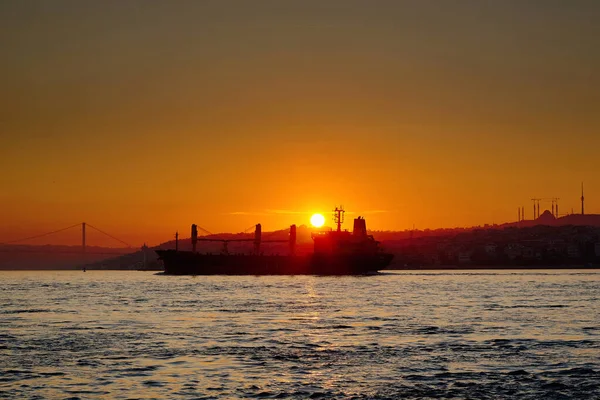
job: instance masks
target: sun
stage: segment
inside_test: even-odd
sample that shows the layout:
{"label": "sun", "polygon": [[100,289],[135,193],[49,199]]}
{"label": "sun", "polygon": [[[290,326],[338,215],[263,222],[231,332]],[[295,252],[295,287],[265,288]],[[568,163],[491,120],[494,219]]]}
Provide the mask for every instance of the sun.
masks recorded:
{"label": "sun", "polygon": [[313,214],[310,219],[311,224],[315,227],[319,228],[323,226],[325,222],[325,220],[324,215],[316,213],[318,214]]}

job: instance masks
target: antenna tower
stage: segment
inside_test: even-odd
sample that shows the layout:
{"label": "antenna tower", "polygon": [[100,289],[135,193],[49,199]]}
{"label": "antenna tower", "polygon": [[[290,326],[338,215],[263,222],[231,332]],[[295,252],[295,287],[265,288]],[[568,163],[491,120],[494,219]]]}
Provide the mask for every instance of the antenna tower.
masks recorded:
{"label": "antenna tower", "polygon": [[344,215],[345,211],[341,205],[340,207],[336,207],[334,211],[334,221],[337,227],[337,232],[341,232],[341,225],[344,221]]}

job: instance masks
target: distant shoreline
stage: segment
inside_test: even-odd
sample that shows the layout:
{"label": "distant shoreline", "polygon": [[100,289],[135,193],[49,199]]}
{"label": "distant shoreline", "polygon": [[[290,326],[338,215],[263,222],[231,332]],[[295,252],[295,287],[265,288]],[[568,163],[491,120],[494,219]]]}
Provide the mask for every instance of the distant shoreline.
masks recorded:
{"label": "distant shoreline", "polygon": [[[383,269],[379,271],[384,273],[390,271],[471,271],[494,270],[596,270],[600,269],[600,265],[585,266],[577,265],[571,266],[505,266],[501,267],[497,266],[434,266],[412,267],[399,267]],[[81,268],[30,268],[13,268],[9,269],[0,269],[0,272],[5,271],[65,271],[82,272]],[[124,271],[147,272],[162,272],[162,269],[147,269],[143,270],[129,269],[92,269],[88,268],[85,270],[89,272],[96,271]]]}
{"label": "distant shoreline", "polygon": [[600,265],[576,265],[548,266],[522,265],[500,266],[455,266],[452,265],[448,266],[432,266],[410,267],[402,267],[388,268],[381,271],[396,270],[400,271],[407,270],[415,271],[413,270],[561,270],[584,269],[600,269]]}

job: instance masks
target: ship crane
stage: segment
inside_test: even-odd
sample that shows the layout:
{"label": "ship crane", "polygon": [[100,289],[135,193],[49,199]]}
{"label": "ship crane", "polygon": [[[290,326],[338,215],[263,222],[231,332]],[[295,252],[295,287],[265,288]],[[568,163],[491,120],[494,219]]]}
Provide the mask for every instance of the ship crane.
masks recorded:
{"label": "ship crane", "polygon": [[289,239],[267,240],[262,240],[262,233],[261,224],[257,224],[254,226],[255,230],[255,238],[243,238],[227,239],[198,237],[198,227],[203,231],[213,235],[213,234],[193,223],[191,230],[192,251],[196,253],[196,245],[198,241],[205,242],[219,242],[223,243],[223,247],[222,254],[229,254],[228,249],[228,244],[231,242],[254,242],[254,254],[260,254],[260,243],[290,243],[291,252],[294,253],[296,238],[296,226],[292,225],[290,228],[290,235]]}

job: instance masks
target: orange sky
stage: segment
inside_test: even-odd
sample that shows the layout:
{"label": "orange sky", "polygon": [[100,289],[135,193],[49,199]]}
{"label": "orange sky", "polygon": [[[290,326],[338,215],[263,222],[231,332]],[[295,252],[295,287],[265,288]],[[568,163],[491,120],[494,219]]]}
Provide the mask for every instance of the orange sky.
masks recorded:
{"label": "orange sky", "polygon": [[[466,226],[514,220],[521,204],[531,218],[531,197],[560,197],[561,211],[579,210],[579,184],[586,181],[586,211],[600,213],[600,74],[600,4],[595,1],[550,2],[526,1],[382,1],[375,7],[364,1],[297,2],[195,1],[131,1],[125,2],[7,1],[0,4],[1,87],[0,94],[0,242],[86,221],[135,245],[167,241],[176,229],[187,234],[192,221],[212,231],[241,231],[260,221],[266,231],[307,222],[313,211],[326,213],[342,202],[348,211],[366,215],[369,229],[390,229]],[[78,243],[78,232],[55,240]],[[100,238],[93,244],[115,244]]]}

